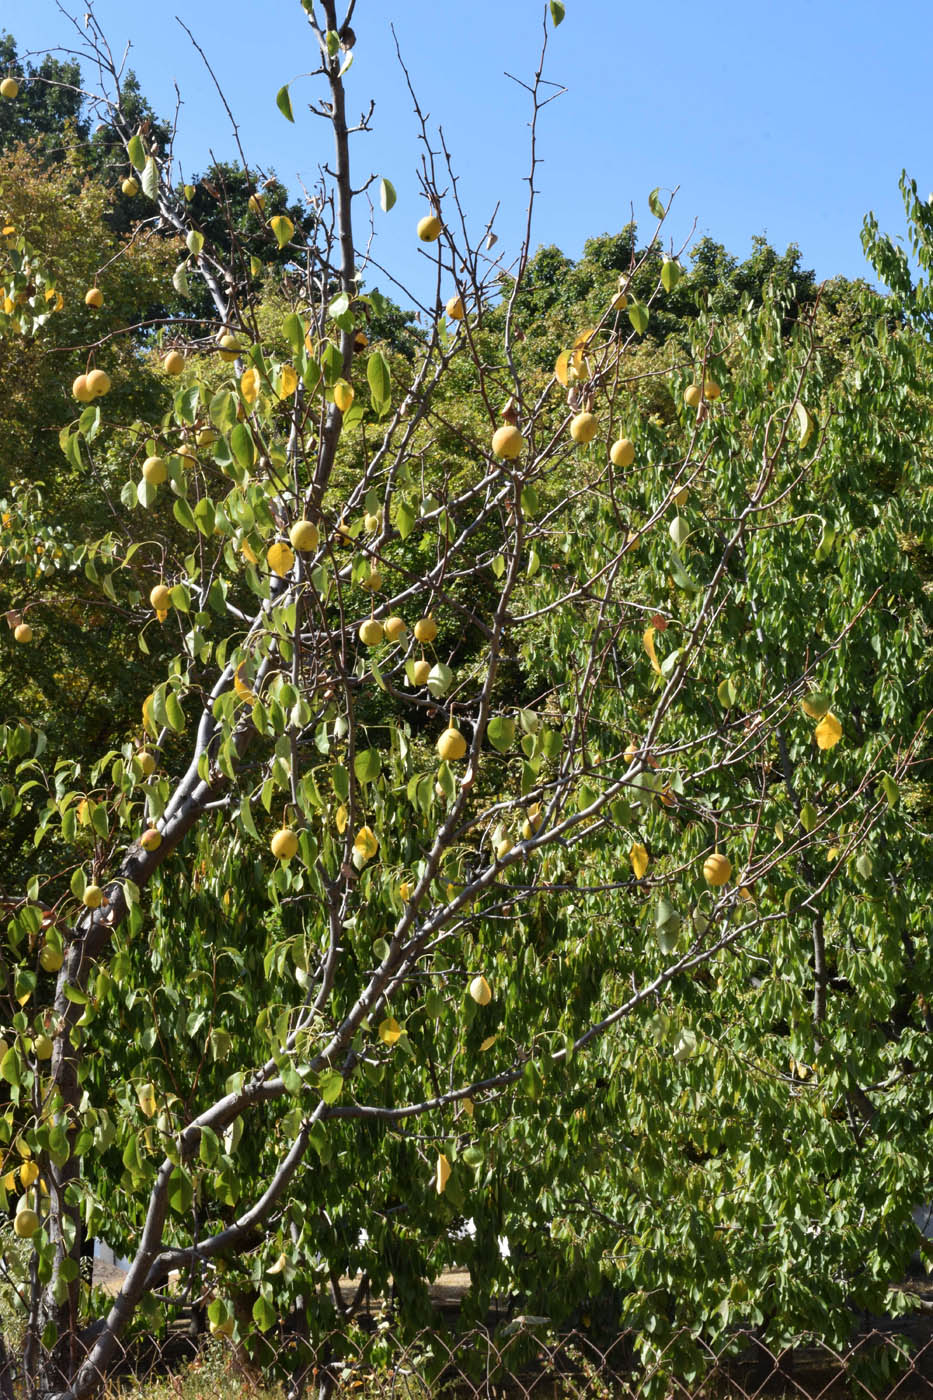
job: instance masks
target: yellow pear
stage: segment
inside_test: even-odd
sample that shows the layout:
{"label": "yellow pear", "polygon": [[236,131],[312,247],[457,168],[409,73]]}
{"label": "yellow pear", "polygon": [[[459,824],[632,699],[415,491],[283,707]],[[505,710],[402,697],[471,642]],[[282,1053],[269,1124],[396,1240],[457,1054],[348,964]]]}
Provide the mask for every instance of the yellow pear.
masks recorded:
{"label": "yellow pear", "polygon": [[291,828],[284,826],[273,835],[270,844],[270,848],[274,856],[285,863],[296,855],[298,848],[298,836]]}
{"label": "yellow pear", "polygon": [[436,745],[436,750],[440,758],[445,761],[457,761],[462,759],[467,751],[467,743],[460,731],[451,725],[440,736]]}
{"label": "yellow pear", "polygon": [[443,228],[440,218],[435,214],[431,214],[420,219],[417,226],[417,237],[424,242],[432,242],[437,240]]}
{"label": "yellow pear", "polygon": [[164,460],[158,456],[150,456],[143,462],[142,474],[145,481],[152,485],[158,485],[164,483],[167,478],[167,469]]}
{"label": "yellow pear", "polygon": [[469,994],[476,1003],[482,1006],[486,1005],[492,1000],[492,992],[489,984],[483,975],[478,975],[471,980],[469,987]]}
{"label": "yellow pear", "polygon": [[427,615],[415,622],[414,629],[414,635],[417,641],[423,644],[432,642],[436,638],[438,629],[435,621],[433,615]]}
{"label": "yellow pear", "polygon": [[427,684],[431,669],[430,663],[423,658],[412,663],[412,673],[413,683],[420,688]]}
{"label": "yellow pear", "polygon": [[504,425],[496,430],[493,435],[491,444],[494,455],[503,459],[510,460],[518,459],[524,445],[524,440],[518,429],[512,425]]}
{"label": "yellow pear", "polygon": [[131,198],[135,197],[139,192],[140,187],[138,182],[132,175],[122,180],[121,189],[124,196]]}
{"label": "yellow pear", "polygon": [[86,886],[82,899],[83,904],[89,909],[94,910],[100,908],[104,900],[103,890],[96,884],[93,883]]}
{"label": "yellow pear", "polygon": [[171,593],[169,588],[164,584],[157,584],[151,591],[149,597],[150,603],[153,609],[157,612],[166,612],[171,606]]}
{"label": "yellow pear", "polygon": [[616,467],[625,468],[631,466],[635,458],[635,450],[634,445],[629,438],[620,438],[610,447],[610,460]]}
{"label": "yellow pear", "polygon": [[98,309],[102,307],[104,299],[101,290],[96,286],[89,289],[85,295],[85,305],[91,308]]}
{"label": "yellow pear", "polygon": [[378,646],[383,640],[384,631],[382,623],[374,618],[366,619],[360,626],[358,634],[360,639],[366,646],[373,647]]}
{"label": "yellow pear", "polygon": [[403,618],[397,615],[393,615],[386,620],[383,626],[383,629],[386,639],[391,642],[396,642],[407,632],[407,626]]}
{"label": "yellow pear", "polygon": [[319,534],[317,526],[309,520],[302,519],[295,522],[290,529],[289,538],[293,547],[300,552],[313,552],[317,549],[319,541]]}
{"label": "yellow pear", "polygon": [[144,850],[151,852],[157,850],[162,844],[162,835],[156,827],[150,827],[145,830],[140,838],[140,844]]}
{"label": "yellow pear", "polygon": [[60,950],[48,944],[44,944],[40,952],[39,957],[40,965],[45,972],[50,973],[55,973],[60,970],[63,962],[63,955]]}
{"label": "yellow pear", "polygon": [[445,308],[446,314],[449,319],[458,321],[464,319],[465,311],[463,300],[458,294],[448,299]]}
{"label": "yellow pear", "polygon": [[690,384],[684,392],[684,401],[687,406],[693,408],[698,408],[702,400],[702,391],[698,385],[694,384]]}
{"label": "yellow pear", "polygon": [[33,637],[33,632],[31,626],[27,623],[21,622],[14,628],[14,640],[19,643],[26,644],[32,641]]}
{"label": "yellow pear", "polygon": [[74,379],[72,387],[72,395],[82,403],[88,403],[93,400],[94,394],[88,384],[88,378],[86,374],[81,374]]}
{"label": "yellow pear", "polygon": [[87,387],[93,397],[100,397],[105,395],[110,391],[112,384],[110,377],[104,370],[96,369],[87,374]]}
{"label": "yellow pear", "polygon": [[15,99],[19,91],[19,85],[16,79],[9,76],[0,81],[0,96],[9,99]]}
{"label": "yellow pear", "polygon": [[715,887],[723,886],[729,881],[732,871],[731,861],[725,856],[717,851],[707,857],[703,866],[703,874],[707,883]]}
{"label": "yellow pear", "polygon": [[594,439],[598,431],[598,420],[594,414],[587,412],[582,412],[574,417],[570,425],[570,432],[572,440],[577,443],[586,444]]}
{"label": "yellow pear", "polygon": [[182,373],[185,364],[184,357],[178,350],[171,350],[165,356],[163,362],[163,368],[165,372],[172,376],[176,376]]}

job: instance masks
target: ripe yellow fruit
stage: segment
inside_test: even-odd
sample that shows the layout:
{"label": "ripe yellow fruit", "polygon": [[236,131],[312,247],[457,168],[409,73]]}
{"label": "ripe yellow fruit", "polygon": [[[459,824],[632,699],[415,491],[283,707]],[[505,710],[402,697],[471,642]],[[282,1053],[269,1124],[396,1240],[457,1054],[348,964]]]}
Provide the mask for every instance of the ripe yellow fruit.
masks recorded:
{"label": "ripe yellow fruit", "polygon": [[436,751],[441,759],[447,761],[456,761],[462,759],[467,751],[467,743],[460,731],[451,725],[440,736],[436,745]]}
{"label": "ripe yellow fruit", "polygon": [[436,241],[442,231],[443,226],[439,217],[435,213],[423,217],[417,224],[417,237],[424,242]]}
{"label": "ripe yellow fruit", "polygon": [[421,643],[430,643],[436,638],[438,630],[433,615],[427,615],[416,622],[414,628],[414,635],[417,641]]}
{"label": "ripe yellow fruit", "polygon": [[212,427],[202,427],[196,431],[195,441],[198,447],[207,447],[211,446],[218,441],[218,434]]}
{"label": "ripe yellow fruit", "polygon": [[220,358],[225,362],[234,362],[241,352],[241,348],[237,339],[234,335],[228,332],[222,335],[219,341],[220,353]]}
{"label": "ripe yellow fruit", "polygon": [[334,387],[334,403],[341,413],[347,413],[352,405],[355,395],[355,393],[351,385],[342,379],[337,381]]}
{"label": "ripe yellow fruit", "polygon": [[721,395],[721,388],[717,382],[711,379],[707,379],[704,384],[704,394],[707,399],[711,401],[718,399]]}
{"label": "ripe yellow fruit", "polygon": [[82,899],[83,904],[89,909],[94,910],[100,908],[103,902],[104,898],[103,890],[97,884],[90,884],[86,886]]}
{"label": "ripe yellow fruit", "polygon": [[381,512],[377,514],[367,512],[363,518],[363,523],[365,531],[372,534],[381,528]]}
{"label": "ripe yellow fruit", "polygon": [[298,835],[290,828],[284,826],[273,835],[270,844],[270,848],[274,856],[281,861],[287,861],[294,857],[298,849]]}
{"label": "ripe yellow fruit", "polygon": [[496,843],[495,850],[495,855],[498,860],[503,860],[513,848],[514,844],[508,836],[502,838]]}
{"label": "ripe yellow fruit", "polygon": [[18,96],[19,86],[18,81],[11,77],[8,77],[0,81],[0,96],[9,99],[14,99]]}
{"label": "ripe yellow fruit", "polygon": [[573,441],[582,444],[586,444],[592,441],[598,432],[598,421],[593,413],[583,412],[574,417],[570,425],[570,433]]}
{"label": "ripe yellow fruit", "polygon": [[45,943],[40,951],[39,957],[40,965],[45,972],[50,973],[55,973],[60,970],[63,962],[63,955],[60,950]]}
{"label": "ripe yellow fruit", "polygon": [[445,311],[448,318],[457,321],[464,319],[465,311],[463,300],[458,294],[448,299],[445,307]]}
{"label": "ripe yellow fruit", "polygon": [[622,468],[631,466],[635,458],[635,451],[634,444],[627,438],[620,438],[611,445],[610,452],[610,459],[613,465]]}
{"label": "ripe yellow fruit", "polygon": [[41,1033],[34,1041],[33,1049],[37,1059],[41,1061],[46,1061],[51,1059],[53,1050],[52,1042],[49,1036]]}
{"label": "ripe yellow fruit", "polygon": [[81,374],[74,380],[72,388],[72,395],[82,403],[90,403],[95,395],[88,385],[88,378],[86,374]]}
{"label": "ripe yellow fruit", "polygon": [[164,584],[158,584],[150,591],[149,600],[152,607],[156,612],[165,612],[169,610],[171,606],[171,593],[169,588]]}
{"label": "ripe yellow fruit", "polygon": [[265,200],[264,196],[258,193],[254,193],[249,197],[248,204],[248,208],[257,218],[261,218],[264,214],[265,210]]}
{"label": "ripe yellow fruit", "polygon": [[482,1006],[486,1005],[492,1000],[492,992],[489,984],[483,975],[478,975],[472,979],[469,985],[469,994],[476,1003]]}
{"label": "ripe yellow fruit", "polygon": [[803,698],[801,702],[801,708],[808,717],[815,719],[820,719],[827,713],[830,703],[829,697],[818,690]]}
{"label": "ripe yellow fruit", "polygon": [[151,852],[157,850],[162,844],[162,835],[156,827],[151,827],[144,831],[140,839],[140,844],[144,850]]}
{"label": "ripe yellow fruit", "polygon": [[391,642],[396,642],[407,632],[407,626],[403,618],[397,615],[393,615],[387,619],[383,625],[383,629],[386,639]]}
{"label": "ripe yellow fruit", "polygon": [[364,621],[360,626],[358,635],[361,641],[367,646],[373,647],[378,645],[382,642],[384,630],[381,622],[373,618]]}
{"label": "ripe yellow fruit", "polygon": [[142,468],[142,474],[145,481],[150,484],[157,485],[164,483],[167,478],[167,470],[164,460],[158,456],[150,456],[145,461]]}
{"label": "ripe yellow fruit", "polygon": [[732,873],[731,863],[727,857],[717,851],[707,857],[703,866],[703,873],[705,881],[712,886],[717,887],[724,885],[729,881]]}
{"label": "ripe yellow fruit", "polygon": [[172,350],[167,353],[163,361],[163,370],[170,375],[175,376],[179,375],[183,371],[185,362],[184,357],[178,350]]}
{"label": "ripe yellow fruit", "polygon": [[136,755],[136,759],[142,774],[146,777],[151,776],[157,766],[155,757],[149,751],[143,750]]}
{"label": "ripe yellow fruit", "polygon": [[526,817],[522,824],[521,832],[523,840],[528,840],[540,830],[544,819],[538,804],[535,804],[527,810]]}
{"label": "ripe yellow fruit", "polygon": [[102,293],[99,288],[95,286],[87,291],[84,298],[86,306],[96,309],[102,307],[104,299]]}
{"label": "ripe yellow fruit", "polygon": [[110,377],[104,370],[96,369],[87,374],[87,387],[93,397],[100,397],[106,395],[110,390],[112,386]]}
{"label": "ripe yellow fruit", "polygon": [[699,407],[702,399],[702,391],[698,385],[694,384],[690,384],[684,392],[684,401],[687,406],[693,408]]}
{"label": "ripe yellow fruit", "polygon": [[412,671],[413,683],[420,688],[426,685],[431,670],[431,666],[429,662],[423,658],[412,663]]}
{"label": "ripe yellow fruit", "polygon": [[317,549],[319,541],[319,532],[317,526],[309,520],[301,519],[293,524],[289,533],[289,538],[292,546],[299,552],[313,552]]}
{"label": "ripe yellow fruit", "polygon": [[38,1165],[34,1160],[30,1159],[22,1163],[20,1167],[20,1179],[23,1186],[27,1190],[35,1183],[39,1176],[39,1169]]}
{"label": "ripe yellow fruit", "polygon": [[295,565],[295,555],[292,549],[283,542],[279,541],[272,544],[267,551],[266,559],[271,570],[280,577],[286,576]]}
{"label": "ripe yellow fruit", "polygon": [[32,1209],[26,1208],[17,1211],[14,1217],[14,1232],[20,1239],[31,1239],[37,1232],[40,1224],[38,1216]]}
{"label": "ripe yellow fruit", "polygon": [[132,175],[122,180],[121,189],[124,196],[131,198],[135,197],[139,192],[140,187],[138,182]]}
{"label": "ripe yellow fruit", "polygon": [[518,429],[512,425],[503,425],[493,434],[491,446],[494,455],[507,460],[513,460],[519,457],[524,445],[524,440]]}
{"label": "ripe yellow fruit", "polygon": [[31,642],[33,638],[33,632],[31,626],[24,622],[17,625],[14,630],[14,640],[19,643],[24,644]]}

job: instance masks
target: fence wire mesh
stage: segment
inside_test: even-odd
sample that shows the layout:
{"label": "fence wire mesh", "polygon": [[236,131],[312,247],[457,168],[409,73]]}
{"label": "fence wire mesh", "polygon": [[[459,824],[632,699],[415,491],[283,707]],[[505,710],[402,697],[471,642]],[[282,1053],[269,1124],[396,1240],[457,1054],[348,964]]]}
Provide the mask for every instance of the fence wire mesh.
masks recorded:
{"label": "fence wire mesh", "polygon": [[[758,1329],[736,1329],[714,1343],[686,1328],[657,1338],[633,1330],[600,1337],[587,1330],[552,1331],[544,1319],[517,1318],[500,1325],[462,1328],[453,1320],[405,1335],[391,1321],[368,1316],[322,1338],[310,1339],[284,1327],[245,1336],[210,1336],[194,1318],[179,1318],[159,1335],[142,1331],[122,1345],[119,1360],[97,1392],[118,1398],[201,1400],[323,1400],[343,1396],[351,1400],[426,1400],[430,1396],[450,1396],[454,1400],[696,1400],[749,1400],[777,1396],[792,1400],[830,1400],[846,1395],[873,1400],[933,1395],[933,1325],[927,1315],[865,1326],[838,1348],[814,1336],[799,1336],[782,1345],[769,1343]],[[31,1391],[9,1353],[0,1393],[26,1398]]]}

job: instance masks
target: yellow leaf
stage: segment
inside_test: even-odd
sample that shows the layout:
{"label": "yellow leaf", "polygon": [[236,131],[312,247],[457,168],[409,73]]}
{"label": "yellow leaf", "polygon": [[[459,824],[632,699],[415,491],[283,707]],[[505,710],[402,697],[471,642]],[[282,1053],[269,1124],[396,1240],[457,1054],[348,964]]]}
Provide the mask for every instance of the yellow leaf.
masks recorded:
{"label": "yellow leaf", "polygon": [[439,1195],[443,1194],[451,1174],[452,1169],[449,1161],[445,1154],[440,1154],[437,1159],[435,1181],[436,1190]]}
{"label": "yellow leaf", "polygon": [[276,1275],[280,1273],[285,1269],[287,1262],[286,1254],[282,1252],[274,1264],[266,1271],[267,1275]]}
{"label": "yellow leaf", "polygon": [[380,1039],[386,1044],[390,1046],[395,1044],[401,1037],[403,1033],[402,1029],[396,1019],[390,1016],[383,1020],[378,1027],[378,1034]]}
{"label": "yellow leaf", "polygon": [[842,737],[842,727],[836,716],[828,711],[814,730],[814,736],[821,751],[831,749]]}
{"label": "yellow leaf", "polygon": [[260,377],[258,371],[252,367],[245,371],[240,380],[240,389],[244,401],[251,406],[257,401],[260,391]]}
{"label": "yellow leaf", "polygon": [[579,348],[587,348],[590,342],[597,333],[595,328],[591,328],[583,331],[576,336],[573,347],[576,351]]}
{"label": "yellow leaf", "polygon": [[280,399],[286,399],[296,391],[298,380],[296,372],[291,365],[284,365],[280,372],[277,392]]}
{"label": "yellow leaf", "polygon": [[483,1040],[479,1048],[481,1054],[493,1046],[497,1039],[497,1034],[492,1034]]}
{"label": "yellow leaf", "polygon": [[346,828],[349,817],[347,806],[342,803],[337,810],[335,818],[336,826],[339,834],[343,834]]}
{"label": "yellow leaf", "polygon": [[644,632],[643,641],[645,650],[651,663],[652,667],[656,674],[661,675],[661,669],[658,660],[654,643],[655,629],[653,626],[649,626]]}
{"label": "yellow leaf", "polygon": [[295,231],[294,223],[285,215],[278,215],[269,220],[269,225],[273,232],[280,249],[288,243]]}
{"label": "yellow leaf", "polygon": [[634,874],[638,880],[644,876],[649,863],[649,857],[646,849],[643,844],[637,842],[632,845],[630,852],[630,858]]}
{"label": "yellow leaf", "polygon": [[252,564],[258,563],[258,558],[248,541],[245,539],[241,542],[240,549],[242,554],[247,561]]}
{"label": "yellow leaf", "polygon": [[365,825],[358,831],[355,838],[353,849],[358,858],[364,862],[369,860],[376,855],[379,845],[378,840],[370,828]]}
{"label": "yellow leaf", "polygon": [[474,1115],[474,1105],[472,1099],[466,1097],[462,1102],[462,1109],[466,1116],[472,1119]]}
{"label": "yellow leaf", "polygon": [[242,674],[243,668],[241,664],[234,673],[234,689],[238,698],[248,704],[253,705],[256,703],[256,696],[244,679]]}
{"label": "yellow leaf", "polygon": [[558,357],[554,367],[554,374],[560,384],[564,387],[568,387],[569,352],[563,351]]}

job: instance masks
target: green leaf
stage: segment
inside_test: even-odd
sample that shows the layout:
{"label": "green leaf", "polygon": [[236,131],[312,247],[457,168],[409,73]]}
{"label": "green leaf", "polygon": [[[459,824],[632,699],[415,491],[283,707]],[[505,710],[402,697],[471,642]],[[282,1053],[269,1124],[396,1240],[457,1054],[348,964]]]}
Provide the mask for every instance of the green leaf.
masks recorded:
{"label": "green leaf", "polygon": [[127,146],[127,154],[131,164],[138,173],[143,170],[146,164],[146,152],[140,135],[137,131],[131,138]]}
{"label": "green leaf", "polygon": [[175,269],[172,278],[173,287],[179,295],[186,297],[190,295],[190,290],[187,278],[187,271],[185,263],[180,263]]}
{"label": "green leaf", "polygon": [[181,498],[177,498],[173,504],[173,514],[175,518],[182,527],[193,532],[197,531],[197,524],[193,514],[187,502]]}
{"label": "green leaf", "polygon": [[233,455],[238,465],[247,470],[251,468],[255,459],[255,449],[253,439],[249,429],[245,423],[237,423],[230,434],[230,444]]}
{"label": "green leaf", "polygon": [[321,1073],[318,1082],[318,1089],[325,1104],[333,1104],[338,1100],[342,1092],[344,1083],[342,1075],[334,1070],[328,1070]]}
{"label": "green leaf", "polygon": [[294,313],[288,313],[283,323],[283,332],[293,353],[296,354],[300,353],[303,347],[305,334],[303,325],[299,316]]}
{"label": "green leaf", "polygon": [[282,114],[289,122],[294,123],[294,117],[290,98],[289,87],[286,83],[278,92],[276,96],[276,104],[279,110]]}
{"label": "green leaf", "polygon": [[203,234],[197,230],[191,228],[186,235],[186,245],[193,256],[198,257],[203,249],[205,240]]}
{"label": "green leaf", "polygon": [[887,774],[882,777],[881,783],[889,808],[894,808],[899,800],[899,789],[897,784],[894,779]]}
{"label": "green leaf", "polygon": [[661,279],[662,285],[667,292],[671,292],[680,280],[683,271],[679,264],[676,260],[665,258],[662,263],[661,274]]}
{"label": "green leaf", "polygon": [[354,760],[354,770],[357,780],[361,783],[368,783],[374,781],[379,775],[381,768],[381,759],[378,749],[370,748],[356,754]]}
{"label": "green leaf", "polygon": [[515,719],[507,716],[494,716],[488,722],[486,732],[489,741],[498,752],[503,753],[507,752],[514,743],[516,731]]}
{"label": "green leaf", "polygon": [[174,690],[169,690],[165,697],[165,709],[167,726],[175,733],[183,733],[185,726],[185,716],[179,700]]}
{"label": "green leaf", "polygon": [[562,22],[565,17],[565,6],[561,0],[550,0],[550,12],[553,25],[556,29]]}
{"label": "green leaf", "polygon": [[369,355],[367,362],[367,380],[374,410],[380,417],[387,411],[391,404],[391,381],[389,368],[382,351],[376,350]]}
{"label": "green leaf", "polygon": [[396,191],[391,181],[384,177],[380,181],[380,206],[383,212],[389,212],[395,204],[397,198]]}
{"label": "green leaf", "polygon": [[631,323],[635,331],[639,334],[643,334],[648,327],[650,316],[649,309],[637,301],[631,300],[628,307],[628,315]]}
{"label": "green leaf", "polygon": [[326,33],[326,46],[329,57],[333,58],[339,50],[340,46],[340,41],[338,33],[334,30],[328,30]]}
{"label": "green leaf", "polygon": [[275,1325],[277,1318],[277,1311],[266,1298],[261,1295],[255,1299],[252,1309],[253,1319],[261,1332],[269,1331]]}
{"label": "green leaf", "polygon": [[400,501],[396,508],[394,522],[402,542],[408,537],[415,523],[415,515],[404,501]]}
{"label": "green leaf", "polygon": [[653,215],[659,219],[663,219],[665,212],[663,203],[659,197],[658,188],[656,188],[649,194],[649,207]]}
{"label": "green leaf", "polygon": [[341,764],[337,764],[334,769],[332,776],[332,783],[335,794],[341,802],[346,802],[349,797],[349,777],[348,770]]}
{"label": "green leaf", "polygon": [[73,895],[80,900],[82,899],[86,888],[86,876],[83,867],[78,866],[72,874],[70,882],[70,888]]}
{"label": "green leaf", "polygon": [[153,157],[147,159],[141,178],[142,190],[151,201],[156,202],[159,190],[159,174],[158,167]]}
{"label": "green leaf", "polygon": [[270,225],[280,250],[284,248],[291,239],[295,231],[295,226],[291,219],[284,215],[277,215],[270,220]]}

